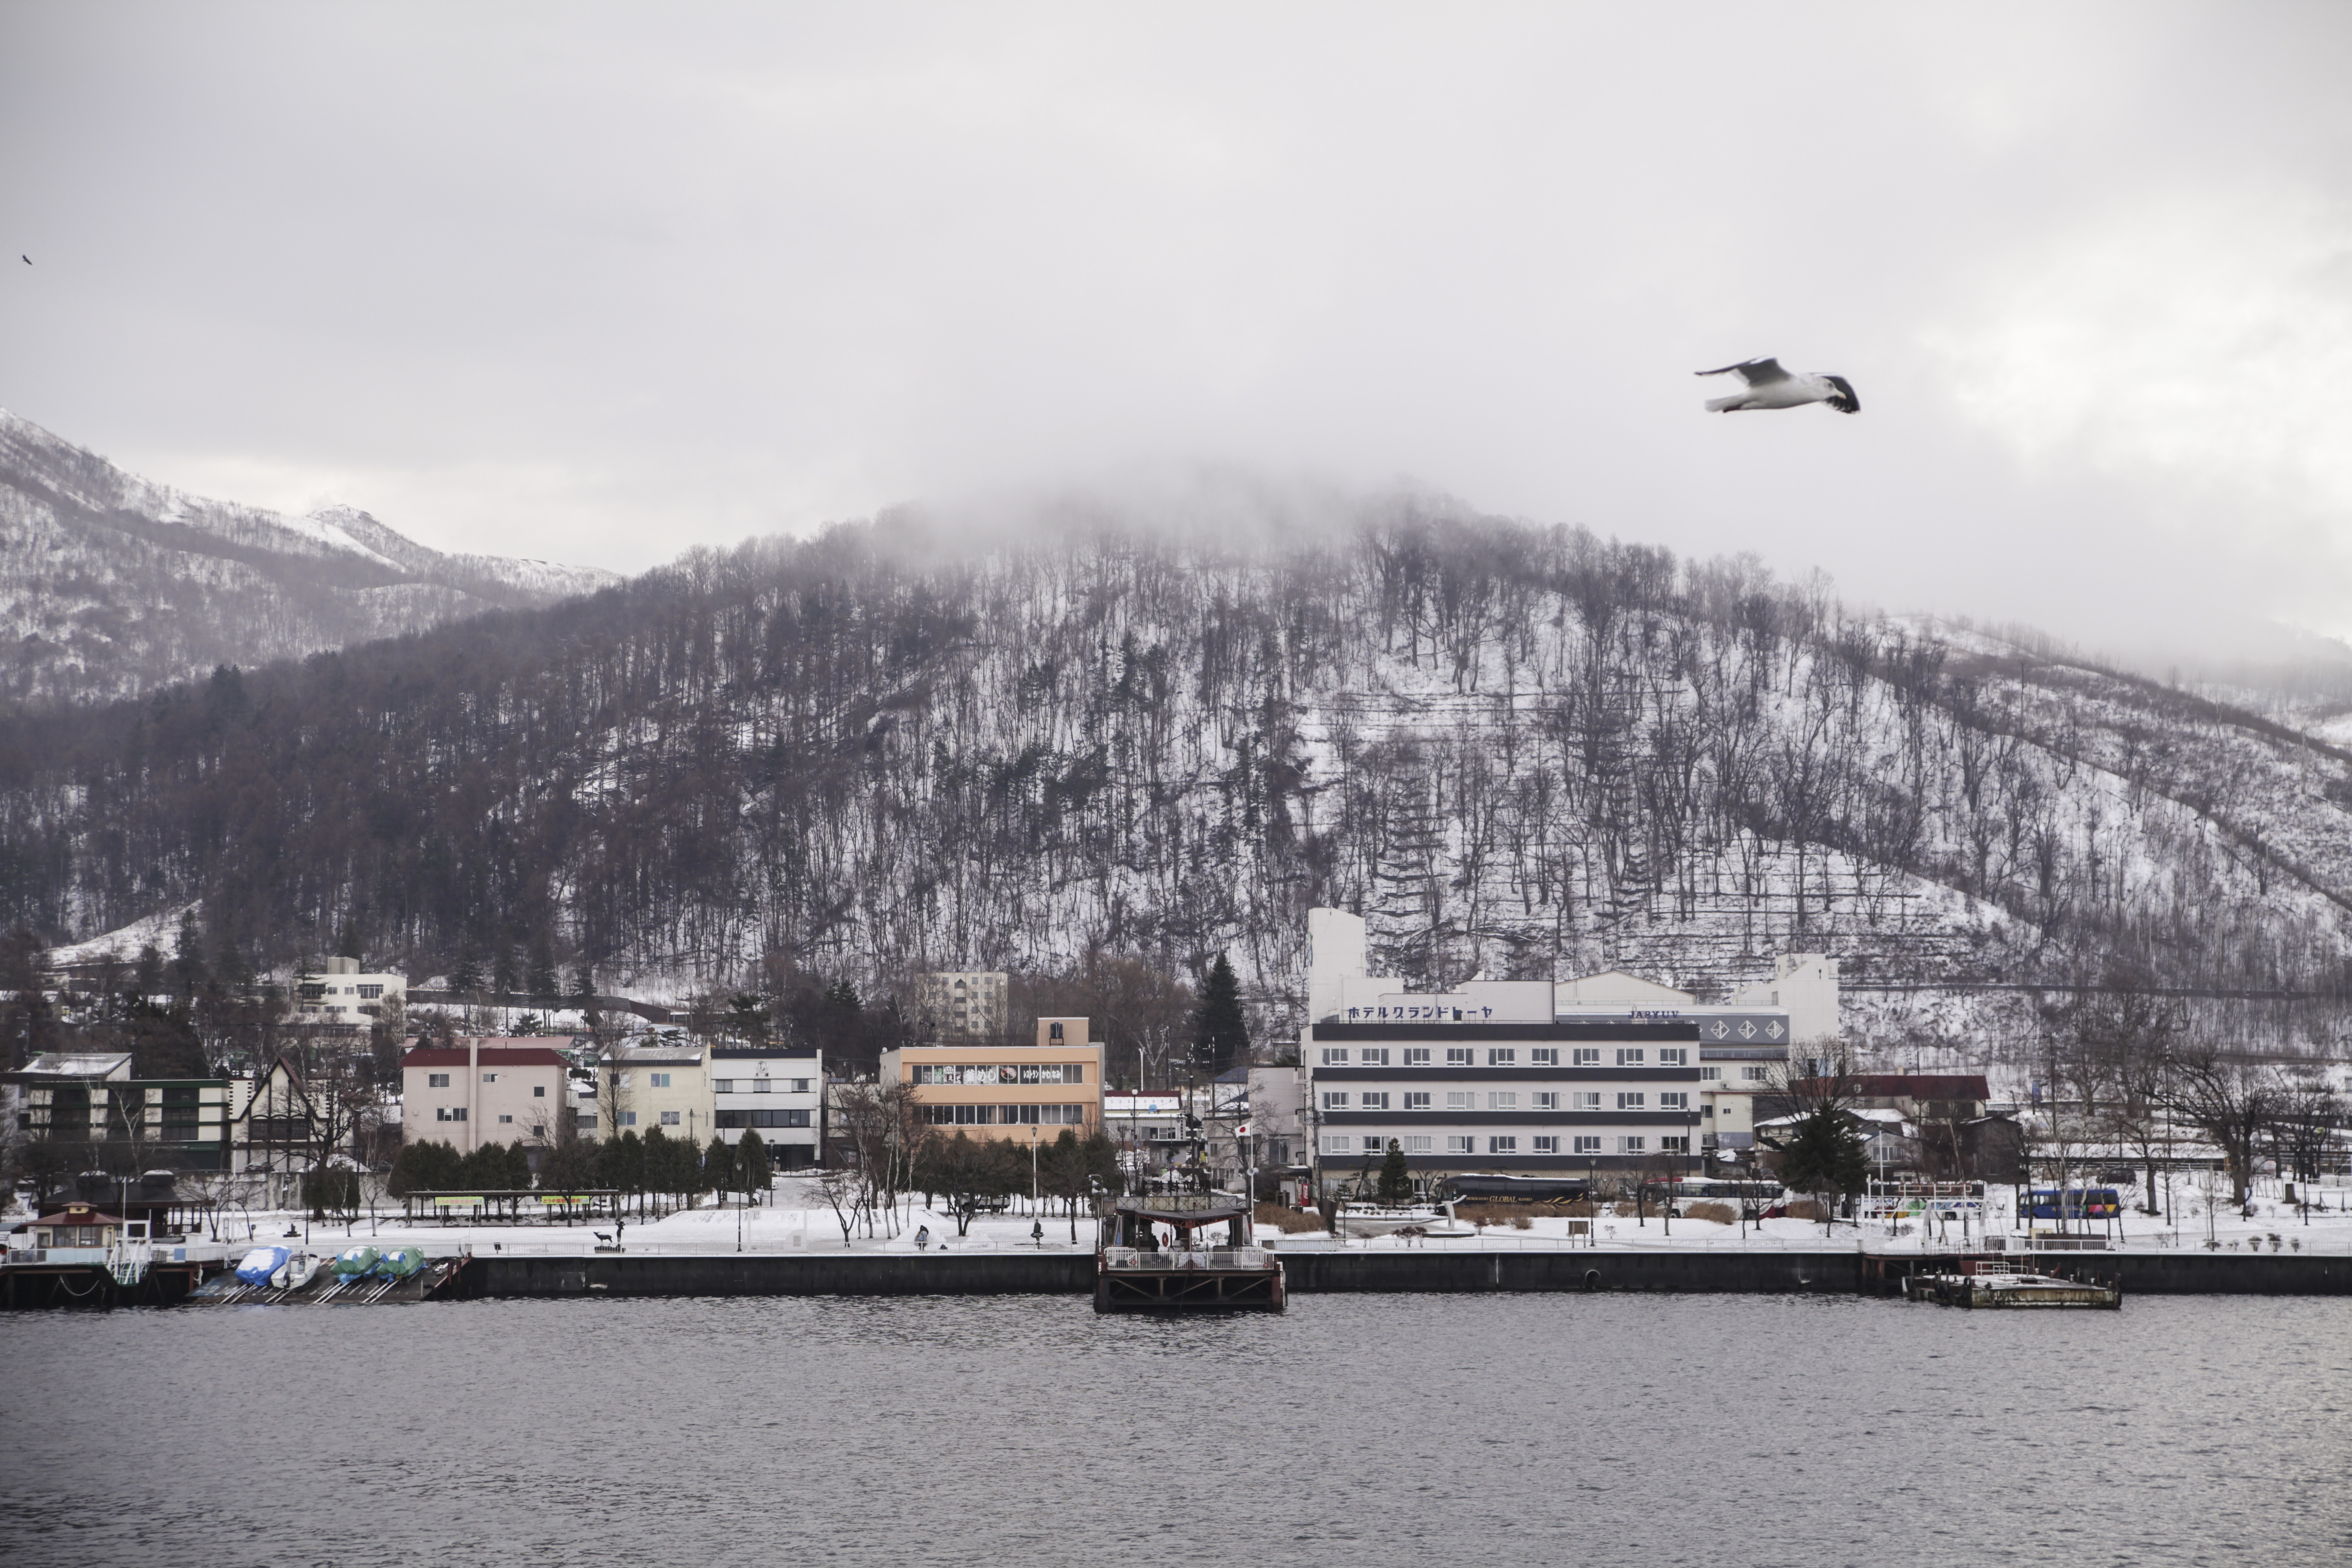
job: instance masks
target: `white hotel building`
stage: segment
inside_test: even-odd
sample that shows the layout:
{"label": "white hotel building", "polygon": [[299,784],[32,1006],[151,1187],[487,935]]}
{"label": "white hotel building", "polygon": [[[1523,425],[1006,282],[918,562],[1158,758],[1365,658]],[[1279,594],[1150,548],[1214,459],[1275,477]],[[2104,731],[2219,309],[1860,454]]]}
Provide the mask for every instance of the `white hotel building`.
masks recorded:
{"label": "white hotel building", "polygon": [[[1366,974],[1363,921],[1339,910],[1310,911],[1310,1025],[1300,1037],[1314,1157],[1328,1179],[1376,1171],[1394,1139],[1417,1180],[1468,1173],[1556,1177],[1633,1172],[1668,1156],[1696,1174],[1708,1150],[1744,1148],[1752,1139],[1748,1106],[1788,1058],[1792,1012],[1765,985],[1717,1007],[1632,976],[1607,975],[1556,986],[1550,982],[1472,982],[1446,994],[1408,993],[1400,980]],[[1835,1030],[1835,961],[1784,960],[1780,985],[1793,992],[1814,982],[1789,977],[1805,964],[1826,975],[1829,1033]],[[1806,991],[1800,1011],[1820,1000]],[[1804,1019],[1821,1033],[1815,1011]]]}

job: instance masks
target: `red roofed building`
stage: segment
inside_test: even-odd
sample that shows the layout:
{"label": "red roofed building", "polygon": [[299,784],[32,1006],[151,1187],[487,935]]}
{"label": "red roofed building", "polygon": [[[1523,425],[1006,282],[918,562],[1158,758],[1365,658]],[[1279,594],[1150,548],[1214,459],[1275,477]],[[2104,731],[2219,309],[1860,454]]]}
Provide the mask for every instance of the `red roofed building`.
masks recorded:
{"label": "red roofed building", "polygon": [[568,1060],[534,1037],[470,1037],[459,1038],[454,1046],[411,1049],[403,1058],[403,1132],[405,1142],[444,1142],[466,1154],[484,1143],[553,1143],[559,1119],[569,1112]]}

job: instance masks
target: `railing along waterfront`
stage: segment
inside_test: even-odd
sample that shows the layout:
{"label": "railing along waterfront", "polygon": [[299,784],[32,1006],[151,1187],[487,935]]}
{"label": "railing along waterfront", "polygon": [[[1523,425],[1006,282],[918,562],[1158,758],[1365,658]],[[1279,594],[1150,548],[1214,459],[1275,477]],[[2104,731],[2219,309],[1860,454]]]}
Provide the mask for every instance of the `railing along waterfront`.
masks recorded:
{"label": "railing along waterfront", "polygon": [[1102,1254],[1106,1267],[1114,1269],[1163,1270],[1190,1269],[1265,1269],[1271,1266],[1275,1254],[1261,1247],[1151,1250],[1129,1247],[1106,1247]]}

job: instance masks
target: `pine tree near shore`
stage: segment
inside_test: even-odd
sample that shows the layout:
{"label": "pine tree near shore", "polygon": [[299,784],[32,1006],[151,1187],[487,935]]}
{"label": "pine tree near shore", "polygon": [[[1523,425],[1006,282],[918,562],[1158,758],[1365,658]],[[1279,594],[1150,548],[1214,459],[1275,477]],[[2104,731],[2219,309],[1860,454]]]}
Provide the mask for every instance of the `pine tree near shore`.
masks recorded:
{"label": "pine tree near shore", "polygon": [[1239,996],[1237,978],[1226,955],[1221,952],[1209,970],[1196,1022],[1193,1058],[1213,1078],[1249,1060],[1251,1047],[1245,1015]]}

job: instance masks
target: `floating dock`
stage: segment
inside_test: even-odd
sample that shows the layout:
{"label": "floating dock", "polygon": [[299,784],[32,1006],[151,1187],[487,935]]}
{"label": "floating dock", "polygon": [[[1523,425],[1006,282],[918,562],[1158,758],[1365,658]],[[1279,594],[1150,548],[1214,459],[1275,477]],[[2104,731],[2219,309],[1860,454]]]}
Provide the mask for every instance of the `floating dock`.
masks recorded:
{"label": "floating dock", "polygon": [[[1283,1263],[1270,1249],[1254,1246],[1250,1228],[1253,1205],[1244,1195],[1221,1194],[1166,1194],[1118,1198],[1104,1217],[1097,1258],[1095,1305],[1098,1312],[1134,1310],[1239,1310],[1281,1311],[1287,1297]],[[1204,1245],[1201,1233],[1221,1225],[1226,1228],[1225,1246]]]}
{"label": "floating dock", "polygon": [[2114,1282],[2054,1276],[2018,1267],[2015,1263],[1990,1258],[1960,1259],[1943,1271],[1910,1273],[1903,1281],[1906,1297],[1969,1309],[2065,1309],[2119,1310],[2123,1292]]}

